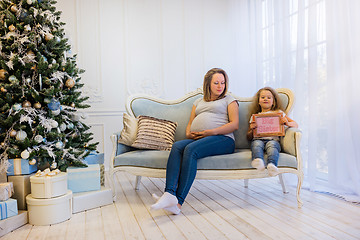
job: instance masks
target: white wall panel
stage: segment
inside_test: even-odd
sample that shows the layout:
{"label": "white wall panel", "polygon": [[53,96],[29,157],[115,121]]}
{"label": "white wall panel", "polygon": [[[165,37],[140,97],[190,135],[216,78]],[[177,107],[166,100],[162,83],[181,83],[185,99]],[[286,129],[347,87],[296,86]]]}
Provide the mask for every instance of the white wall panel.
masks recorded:
{"label": "white wall panel", "polygon": [[90,97],[90,102],[102,102],[103,95],[102,86],[103,84],[101,76],[101,50],[100,33],[100,25],[99,0],[78,0],[76,6],[77,28],[77,48],[78,53],[79,67],[86,70],[82,77],[83,81],[87,83],[83,88],[83,92]]}
{"label": "white wall panel", "polygon": [[[228,72],[230,79],[230,90],[237,95],[243,94],[246,85],[253,80],[246,70],[250,65],[242,60],[244,54],[252,55],[248,52],[248,46],[252,41],[242,34],[249,30],[238,27],[242,24],[246,24],[246,20],[239,15],[237,0],[79,0],[62,0],[57,3],[57,8],[63,12],[61,19],[66,23],[65,30],[72,46],[72,54],[78,54],[78,65],[86,71],[81,80],[85,83],[83,93],[90,96],[91,108],[83,110],[90,116],[84,121],[91,126],[95,140],[100,142],[98,150],[105,152],[105,160],[108,164],[112,147],[109,136],[114,132],[119,132],[122,127],[122,118],[127,97],[131,94],[144,93],[167,99],[176,99],[202,86],[204,74],[212,67],[222,67]],[[248,64],[244,66],[239,64]]]}
{"label": "white wall panel", "polygon": [[100,5],[100,32],[101,54],[101,76],[103,80],[104,94],[103,103],[94,105],[94,108],[98,111],[103,111],[108,112],[112,110],[115,111],[125,111],[125,101],[127,96],[126,63],[126,57],[127,53],[125,45],[125,14],[124,1],[121,0],[113,1],[106,0],[108,1],[99,1]]}
{"label": "white wall panel", "polygon": [[159,7],[161,2],[156,0],[149,1],[147,0],[135,0],[131,1],[127,1],[125,5],[126,31],[125,35],[126,41],[126,49],[127,53],[126,57],[127,73],[127,85],[129,94],[134,94],[140,92],[158,96],[163,93],[163,80],[162,68],[163,60],[162,53],[161,8]]}
{"label": "white wall panel", "polygon": [[184,33],[185,29],[184,22],[184,6],[183,1],[173,0],[168,1],[162,1],[161,9],[162,9],[162,41],[163,67],[162,66],[163,75],[164,93],[161,97],[168,99],[174,99],[182,97],[184,92],[186,92],[186,82],[184,81],[186,73],[185,61],[185,57],[184,53],[185,49],[185,42]]}
{"label": "white wall panel", "polygon": [[202,86],[203,77],[207,70],[205,69],[204,62],[204,7],[206,5],[206,1],[200,1],[184,0],[184,24],[185,32],[184,30],[185,52],[185,63],[186,73],[185,77],[186,85],[186,92],[188,92]]}
{"label": "white wall panel", "polygon": [[227,4],[223,4],[223,1],[219,0],[209,0],[204,7],[204,27],[203,25],[204,33],[204,63],[205,71],[211,68],[216,67],[222,68],[229,73],[232,65],[235,42],[234,35],[231,33],[235,30],[230,28],[229,13],[229,8]]}

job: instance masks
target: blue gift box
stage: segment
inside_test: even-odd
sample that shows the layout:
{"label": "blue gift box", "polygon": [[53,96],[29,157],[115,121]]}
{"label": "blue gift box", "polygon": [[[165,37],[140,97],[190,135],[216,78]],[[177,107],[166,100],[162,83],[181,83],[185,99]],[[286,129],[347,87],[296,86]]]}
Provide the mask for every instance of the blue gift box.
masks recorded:
{"label": "blue gift box", "polygon": [[84,163],[89,164],[104,164],[104,153],[97,153],[95,151],[91,152],[84,160],[83,159]]}
{"label": "blue gift box", "polygon": [[100,190],[100,165],[98,164],[89,164],[88,167],[69,167],[67,168],[68,178],[67,177],[68,185],[68,189],[70,189],[73,193],[91,191]]}
{"label": "blue gift box", "polygon": [[15,216],[18,214],[17,201],[18,200],[14,199],[9,198],[8,200],[4,201],[0,201],[0,210],[1,220],[5,219],[9,217]]}
{"label": "blue gift box", "polygon": [[29,164],[29,160],[27,159],[15,158],[17,159],[8,159],[10,165],[7,171],[7,175],[10,176],[17,175],[30,174],[35,172],[38,170],[36,164],[32,165]]}

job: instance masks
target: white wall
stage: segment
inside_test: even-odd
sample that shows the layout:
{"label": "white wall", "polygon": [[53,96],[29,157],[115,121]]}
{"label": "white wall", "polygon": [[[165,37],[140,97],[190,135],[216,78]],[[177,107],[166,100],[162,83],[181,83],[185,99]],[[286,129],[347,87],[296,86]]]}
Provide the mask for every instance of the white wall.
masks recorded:
{"label": "white wall", "polygon": [[108,165],[112,147],[109,136],[114,132],[120,131],[122,127],[122,115],[125,110],[125,103],[128,96],[137,93],[145,93],[167,99],[176,99],[202,86],[203,76],[210,68],[219,67],[226,70],[230,79],[230,91],[240,96],[252,96],[256,90],[255,83],[255,67],[248,47],[251,42],[250,38],[246,35],[249,25],[247,20],[242,17],[238,0],[58,0],[57,9],[62,11],[61,20],[66,23],[65,30],[72,46],[72,54],[78,54],[78,66],[86,71],[82,76],[82,80],[85,84],[83,93],[91,98],[89,102],[93,107],[85,110],[90,117],[84,121],[91,126],[96,140],[100,142],[98,150],[105,153],[105,160]]}

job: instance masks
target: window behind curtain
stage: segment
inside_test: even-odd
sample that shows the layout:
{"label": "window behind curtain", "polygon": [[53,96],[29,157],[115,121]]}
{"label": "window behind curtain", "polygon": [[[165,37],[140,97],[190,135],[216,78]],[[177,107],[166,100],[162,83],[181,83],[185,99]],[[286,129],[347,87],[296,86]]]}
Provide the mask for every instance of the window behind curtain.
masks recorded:
{"label": "window behind curtain", "polygon": [[298,123],[303,132],[302,149],[305,171],[312,178],[318,178],[327,179],[328,171],[327,140],[327,110],[319,107],[327,104],[326,67],[326,27],[325,0],[291,0],[287,1],[271,0],[262,0],[257,3],[257,8],[261,8],[261,21],[257,17],[257,39],[262,39],[257,44],[257,81],[259,86],[287,87],[295,91],[296,101],[292,116]]}

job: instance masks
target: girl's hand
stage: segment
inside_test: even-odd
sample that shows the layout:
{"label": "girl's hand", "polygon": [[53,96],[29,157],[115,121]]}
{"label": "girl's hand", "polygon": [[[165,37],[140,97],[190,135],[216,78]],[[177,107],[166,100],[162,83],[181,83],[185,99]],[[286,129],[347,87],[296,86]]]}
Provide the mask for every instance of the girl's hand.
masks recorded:
{"label": "girl's hand", "polygon": [[283,124],[289,127],[298,128],[298,124],[293,120],[287,116],[286,116],[282,118],[281,117],[281,122],[285,122]]}
{"label": "girl's hand", "polygon": [[249,126],[250,126],[250,129],[255,129],[257,126],[256,122],[251,122]]}
{"label": "girl's hand", "polygon": [[288,125],[288,121],[289,122],[287,118],[286,117],[282,117],[280,121],[281,124]]}

